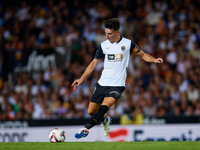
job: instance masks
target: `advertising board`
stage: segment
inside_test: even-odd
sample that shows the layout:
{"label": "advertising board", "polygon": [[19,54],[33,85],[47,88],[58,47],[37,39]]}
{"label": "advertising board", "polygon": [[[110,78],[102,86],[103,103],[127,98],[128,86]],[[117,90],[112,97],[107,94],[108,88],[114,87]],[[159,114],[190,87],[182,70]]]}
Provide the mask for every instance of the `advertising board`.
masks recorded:
{"label": "advertising board", "polygon": [[[100,126],[95,126],[95,127],[91,129],[89,134],[86,138],[80,139],[79,140],[75,139],[74,135],[79,129],[83,127],[84,126],[57,126],[57,127],[62,128],[65,132],[66,136],[66,140],[64,141],[68,142],[73,141],[73,142],[80,141],[141,141],[145,140],[150,141],[200,141],[200,125],[198,124],[174,124],[172,125],[144,125],[140,126],[132,125],[128,125],[124,126],[120,125],[111,125],[110,128],[110,133],[108,137],[104,137],[103,130]],[[24,127],[26,128],[8,128],[0,129],[0,142],[47,142],[49,141],[48,137],[49,131],[56,127]]]}

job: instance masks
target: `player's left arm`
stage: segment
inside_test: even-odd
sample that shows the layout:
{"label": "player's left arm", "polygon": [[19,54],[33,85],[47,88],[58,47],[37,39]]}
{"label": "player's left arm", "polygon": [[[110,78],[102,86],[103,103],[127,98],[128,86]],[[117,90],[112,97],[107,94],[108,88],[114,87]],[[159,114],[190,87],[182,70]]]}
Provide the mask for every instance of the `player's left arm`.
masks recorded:
{"label": "player's left arm", "polygon": [[164,62],[162,58],[155,58],[147,53],[143,52],[135,43],[131,41],[131,48],[130,46],[131,52],[130,50],[131,54],[133,52],[134,53],[145,61],[147,62],[161,64]]}
{"label": "player's left arm", "polygon": [[146,53],[141,50],[135,54],[144,60],[144,61],[152,63],[163,64],[164,60],[161,58],[155,58],[147,53]]}

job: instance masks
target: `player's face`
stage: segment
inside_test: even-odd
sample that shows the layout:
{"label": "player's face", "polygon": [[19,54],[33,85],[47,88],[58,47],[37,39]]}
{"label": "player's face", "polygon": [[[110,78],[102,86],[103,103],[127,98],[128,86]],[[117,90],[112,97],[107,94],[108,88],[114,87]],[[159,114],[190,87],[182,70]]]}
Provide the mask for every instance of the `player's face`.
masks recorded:
{"label": "player's face", "polygon": [[119,31],[115,31],[112,29],[105,28],[106,37],[109,41],[110,42],[118,42],[116,41],[119,35]]}

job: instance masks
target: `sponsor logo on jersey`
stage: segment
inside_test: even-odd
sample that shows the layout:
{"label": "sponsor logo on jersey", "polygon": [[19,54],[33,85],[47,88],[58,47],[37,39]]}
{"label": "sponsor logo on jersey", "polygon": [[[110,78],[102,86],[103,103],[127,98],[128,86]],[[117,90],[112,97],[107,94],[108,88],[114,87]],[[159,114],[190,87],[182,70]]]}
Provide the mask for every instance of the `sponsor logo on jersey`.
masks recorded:
{"label": "sponsor logo on jersey", "polygon": [[122,61],[123,57],[123,54],[108,54],[108,61]]}
{"label": "sponsor logo on jersey", "polygon": [[124,51],[125,50],[125,46],[121,46],[121,50]]}
{"label": "sponsor logo on jersey", "polygon": [[109,47],[106,47],[107,50],[109,50]]}
{"label": "sponsor logo on jersey", "polygon": [[108,54],[108,60],[115,60],[115,54]]}

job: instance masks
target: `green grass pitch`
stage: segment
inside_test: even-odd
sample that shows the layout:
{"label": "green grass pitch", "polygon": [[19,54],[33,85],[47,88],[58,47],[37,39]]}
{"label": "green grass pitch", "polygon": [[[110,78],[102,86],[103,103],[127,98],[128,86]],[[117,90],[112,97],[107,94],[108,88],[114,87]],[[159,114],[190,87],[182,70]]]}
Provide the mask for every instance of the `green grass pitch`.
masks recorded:
{"label": "green grass pitch", "polygon": [[181,142],[155,142],[143,141],[141,142],[65,142],[61,143],[35,142],[14,143],[0,143],[0,150],[200,150],[200,142],[191,142],[187,141]]}

